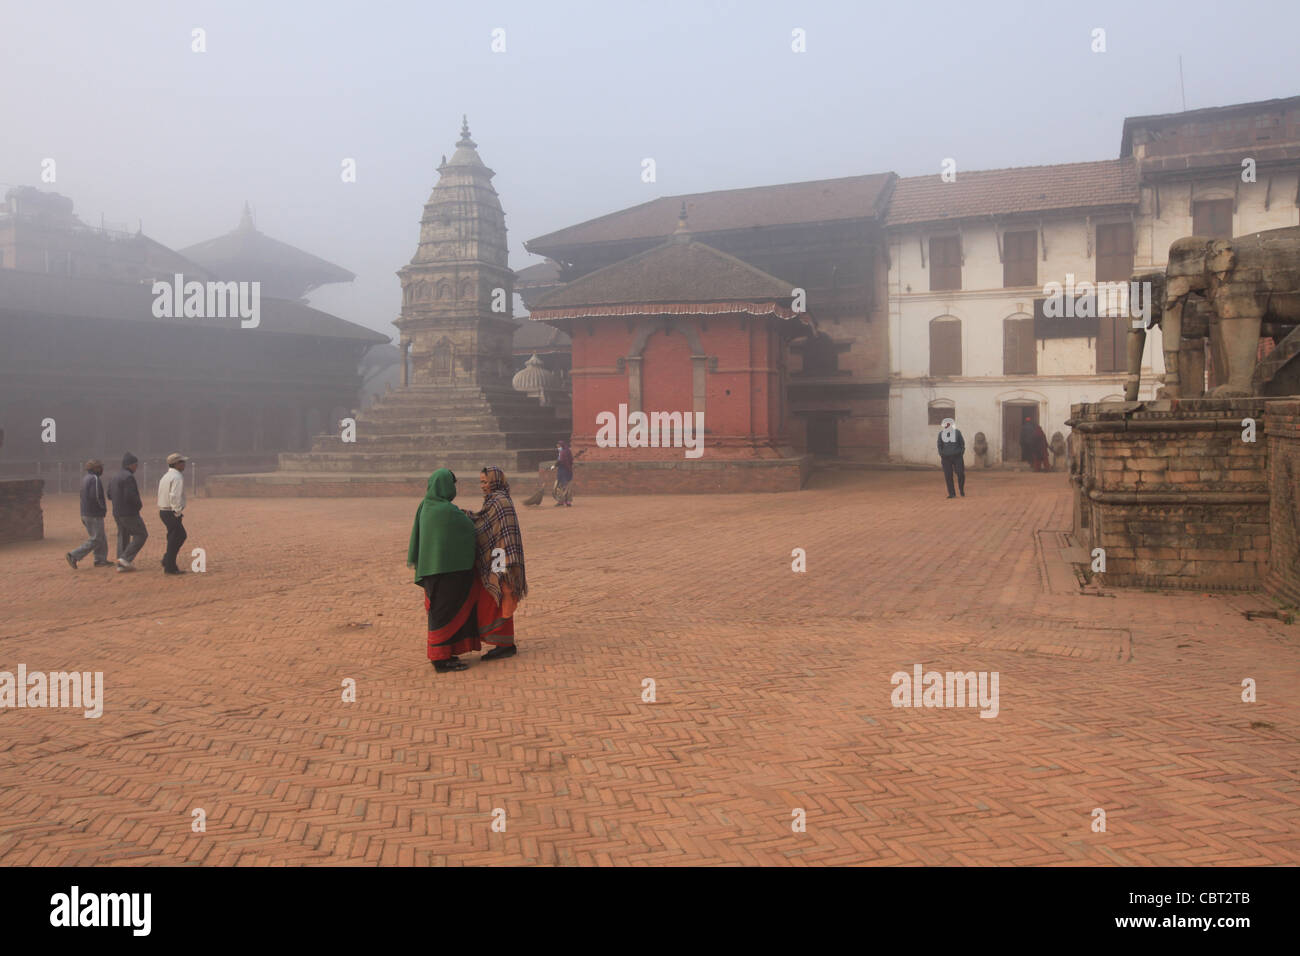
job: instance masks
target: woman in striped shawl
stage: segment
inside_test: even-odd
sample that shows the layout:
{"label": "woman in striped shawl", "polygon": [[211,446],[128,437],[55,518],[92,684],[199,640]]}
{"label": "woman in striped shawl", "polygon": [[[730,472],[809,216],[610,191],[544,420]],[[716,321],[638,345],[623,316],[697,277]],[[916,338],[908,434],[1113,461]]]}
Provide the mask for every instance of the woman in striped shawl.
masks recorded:
{"label": "woman in striped shawl", "polygon": [[482,587],[477,606],[478,631],[481,641],[495,646],[481,658],[485,660],[512,656],[516,653],[513,618],[517,606],[527,593],[523,546],[519,525],[504,472],[495,466],[487,466],[481,472],[480,485],[484,495],[484,504],[479,512],[468,512],[476,527],[477,547],[476,568]]}

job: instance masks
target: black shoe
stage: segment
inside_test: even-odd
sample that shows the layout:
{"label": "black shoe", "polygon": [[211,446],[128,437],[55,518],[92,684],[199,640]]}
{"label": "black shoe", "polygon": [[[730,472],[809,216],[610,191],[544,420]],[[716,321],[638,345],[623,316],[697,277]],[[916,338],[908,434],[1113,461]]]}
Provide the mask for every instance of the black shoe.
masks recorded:
{"label": "black shoe", "polygon": [[949,499],[953,499],[957,497],[957,496],[953,494],[950,494],[946,496]]}
{"label": "black shoe", "polygon": [[178,568],[164,568],[164,574],[171,575],[180,575],[185,573],[177,567]]}
{"label": "black shoe", "polygon": [[443,673],[453,671],[460,671],[468,669],[468,665],[464,662],[459,660],[438,660],[432,662],[436,672]]}
{"label": "black shoe", "polygon": [[513,656],[517,653],[517,647],[513,645],[509,646],[497,647],[483,654],[480,659],[484,661],[505,658]]}
{"label": "black shoe", "polygon": [[93,565],[95,567],[99,567],[110,566],[112,562],[104,561],[95,561]]}
{"label": "black shoe", "polygon": [[77,561],[73,558],[71,553],[65,553],[65,558],[72,569],[77,570]]}
{"label": "black shoe", "polygon": [[960,493],[960,496],[962,497],[966,496],[964,495],[964,491],[963,489]]}

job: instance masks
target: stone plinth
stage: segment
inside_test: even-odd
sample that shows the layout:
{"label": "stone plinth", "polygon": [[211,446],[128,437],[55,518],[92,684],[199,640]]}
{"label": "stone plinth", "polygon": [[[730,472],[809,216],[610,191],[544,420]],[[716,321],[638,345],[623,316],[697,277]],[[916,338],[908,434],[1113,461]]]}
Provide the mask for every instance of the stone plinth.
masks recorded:
{"label": "stone plinth", "polygon": [[[1268,447],[1263,398],[1074,404],[1071,421],[1079,454],[1071,466],[1076,499],[1075,538],[1089,551],[1104,548],[1106,571],[1099,579],[1107,585],[1213,589],[1254,589],[1262,586],[1268,570],[1270,539]],[[1247,417],[1256,421],[1256,441],[1243,441],[1243,421]]]}
{"label": "stone plinth", "polygon": [[[782,492],[799,491],[807,481],[812,469],[812,457],[807,455],[778,459],[657,460],[589,461],[585,459],[575,462],[575,495]],[[549,492],[556,474],[543,464],[538,470],[539,478]]]}
{"label": "stone plinth", "polygon": [[1270,529],[1269,572],[1264,584],[1271,594],[1289,604],[1300,605],[1300,396],[1267,401],[1265,414],[1269,460],[1268,474],[1270,509],[1269,523]]}
{"label": "stone plinth", "polygon": [[43,513],[41,505],[44,483],[42,479],[17,479],[13,480],[0,480],[0,544],[43,539]]}

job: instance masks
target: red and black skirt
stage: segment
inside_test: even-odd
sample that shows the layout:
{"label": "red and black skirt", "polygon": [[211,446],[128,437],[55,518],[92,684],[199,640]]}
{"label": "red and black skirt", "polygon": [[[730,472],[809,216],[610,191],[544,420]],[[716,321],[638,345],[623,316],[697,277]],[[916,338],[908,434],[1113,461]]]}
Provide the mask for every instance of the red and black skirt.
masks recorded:
{"label": "red and black skirt", "polygon": [[425,576],[417,582],[424,588],[428,625],[427,648],[428,658],[432,661],[446,660],[460,654],[481,649],[476,611],[481,585],[473,568],[462,571],[450,572]]}

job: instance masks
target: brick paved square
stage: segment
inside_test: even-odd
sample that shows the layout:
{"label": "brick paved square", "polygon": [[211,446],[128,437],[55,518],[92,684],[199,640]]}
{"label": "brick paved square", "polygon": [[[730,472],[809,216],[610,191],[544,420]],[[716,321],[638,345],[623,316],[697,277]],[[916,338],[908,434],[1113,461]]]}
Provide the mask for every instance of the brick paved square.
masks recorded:
{"label": "brick paved square", "polygon": [[[188,546],[206,549],[207,572],[166,579],[157,566],[163,537],[155,516],[138,574],[66,567],[62,554],[82,537],[74,496],[46,498],[46,540],[0,549],[0,669],[103,671],[104,716],[54,709],[0,709],[0,864],[85,864],[1294,864],[1300,861],[1296,777],[1298,628],[1244,614],[1271,606],[1262,595],[1078,592],[1054,554],[1070,508],[1063,475],[972,474],[967,499],[946,500],[938,473],[826,473],[800,494],[579,498],[573,509],[521,509],[531,592],[518,617],[519,656],[436,676],[425,659],[422,597],[403,564],[414,499],[196,499],[187,513]],[[977,709],[892,707],[892,673],[924,670],[999,672],[999,714],[984,720]],[[806,549],[807,572],[791,571],[791,549]],[[1259,700],[1242,703],[1241,681],[1254,678]],[[341,700],[344,679],[356,680],[356,703]],[[191,832],[194,809],[206,812],[206,833]],[[1106,832],[1093,832],[1093,809],[1106,810]],[[642,702],[644,679],[655,680],[656,703]],[[806,812],[806,833],[791,830],[796,808]],[[492,831],[495,809],[505,810],[506,832]]]}

